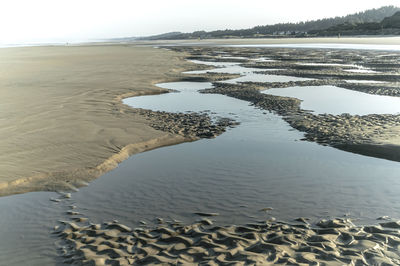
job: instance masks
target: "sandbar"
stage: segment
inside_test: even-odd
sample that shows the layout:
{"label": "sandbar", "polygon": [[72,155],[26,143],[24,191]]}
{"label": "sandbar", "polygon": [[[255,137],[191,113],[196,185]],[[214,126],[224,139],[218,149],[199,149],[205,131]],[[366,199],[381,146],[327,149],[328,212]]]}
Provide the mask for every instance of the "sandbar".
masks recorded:
{"label": "sandbar", "polygon": [[176,80],[182,71],[189,69],[195,65],[182,59],[182,54],[150,47],[129,45],[83,45],[81,46],[56,46],[5,48],[0,49],[0,146],[2,152],[0,156],[0,196],[33,191],[52,191],[73,188],[87,182],[116,167],[118,163],[135,153],[161,146],[175,144],[185,141],[184,137],[154,129],[149,126],[145,116],[132,112],[132,108],[122,104],[121,99],[136,95],[161,93],[166,91],[155,86],[156,83]]}

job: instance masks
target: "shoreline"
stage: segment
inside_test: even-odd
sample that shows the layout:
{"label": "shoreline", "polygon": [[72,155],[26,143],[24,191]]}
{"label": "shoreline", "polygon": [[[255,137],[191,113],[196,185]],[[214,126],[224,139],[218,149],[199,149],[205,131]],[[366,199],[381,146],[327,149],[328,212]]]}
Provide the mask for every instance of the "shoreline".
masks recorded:
{"label": "shoreline", "polygon": [[[193,79],[195,77],[182,73],[186,71],[199,70],[209,68],[186,61],[187,54],[170,51],[179,61],[184,67],[173,68],[173,72],[170,76],[159,79],[148,81],[152,89],[143,89],[136,91],[131,91],[114,96],[112,103],[119,113],[129,115],[133,120],[134,116],[139,116],[143,119],[148,120],[142,124],[154,128],[163,135],[148,140],[127,144],[97,165],[90,167],[78,168],[69,170],[44,173],[17,179],[7,182],[0,182],[0,197],[36,191],[51,191],[76,190],[80,187],[85,186],[91,181],[116,168],[123,161],[133,155],[159,148],[198,140],[202,138],[212,138],[224,132],[226,127],[230,127],[235,125],[234,121],[230,121],[211,123],[209,116],[195,113],[187,115],[181,114],[158,112],[150,110],[144,110],[129,106],[123,103],[124,99],[132,97],[163,94],[171,92],[155,85],[161,83],[174,82]],[[208,81],[213,81],[221,79],[220,75],[216,76],[210,76],[204,75],[204,79]],[[151,125],[151,121],[155,119],[156,122],[164,121],[164,127]],[[189,127],[184,123],[181,124],[178,120],[183,119],[190,120],[191,124]],[[224,79],[231,78],[228,74]],[[204,124],[209,123],[209,128]],[[153,47],[149,49],[157,49]],[[180,132],[184,129],[184,133]]]}
{"label": "shoreline", "polygon": [[208,43],[233,45],[238,44],[276,44],[315,43],[317,42],[335,44],[333,43],[354,44],[384,44],[388,45],[400,43],[400,36],[394,35],[358,35],[354,36],[342,36],[339,38],[334,36],[320,37],[297,37],[289,38],[285,37],[271,38],[243,38],[209,39],[189,39],[167,40],[138,40],[122,42],[112,41],[108,40],[75,42],[71,43],[66,42],[58,43],[44,43],[22,44],[6,44],[0,45],[0,49],[17,48],[44,47],[74,47],[112,46],[122,46],[151,45],[156,46],[162,43],[173,44],[190,44],[194,42],[197,44]]}
{"label": "shoreline", "polygon": [[[136,141],[123,144],[115,143],[112,141],[106,144],[112,151],[109,156],[94,164],[62,170],[40,172],[29,176],[6,181],[0,182],[0,196],[22,193],[32,191],[55,191],[65,189],[75,189],[81,186],[86,185],[88,181],[92,180],[113,169],[122,161],[131,155],[159,147],[181,143],[198,139],[196,136],[183,136],[178,134],[174,134],[175,131],[167,127],[163,131],[157,130],[158,134],[151,138],[146,137]],[[146,95],[163,94],[169,92],[154,85],[162,82],[185,81],[214,81],[224,79],[233,76],[217,74],[219,75],[208,74],[200,75],[186,75],[181,72],[193,70],[206,69],[210,67],[191,63],[183,60],[191,56],[184,50],[182,46],[176,51],[162,52],[174,54],[174,60],[179,63],[174,64],[166,72],[162,74],[164,77],[145,81],[146,86],[140,85],[131,87],[115,95],[105,103],[113,106],[108,110],[112,115],[119,116],[124,116],[135,121],[135,118],[140,120],[141,125],[149,126],[149,117],[135,109],[126,105],[121,101],[125,98]],[[137,45],[128,45],[114,44],[108,45],[99,43],[99,45],[89,46],[53,47],[46,47],[51,50],[58,49],[118,49],[151,49],[154,53],[155,48],[142,47]],[[25,51],[31,49],[41,50],[43,47],[21,48],[9,48],[14,50]],[[345,143],[347,152],[352,143]],[[362,154],[366,155],[364,151],[369,149],[362,149]],[[151,42],[154,47],[158,42]],[[331,146],[339,147],[340,143]],[[112,138],[115,134],[107,134]],[[102,156],[94,152],[92,152],[98,156]],[[106,96],[109,97],[109,91]],[[364,37],[361,41],[365,41]]]}
{"label": "shoreline", "polygon": [[[117,153],[114,154],[98,165],[92,168],[86,169],[78,169],[70,171],[49,173],[40,174],[24,178],[17,179],[6,183],[0,183],[0,197],[31,192],[48,191],[48,192],[67,191],[76,190],[80,187],[85,186],[91,181],[116,168],[122,162],[131,156],[140,153],[163,147],[174,145],[186,142],[194,141],[196,139],[187,139],[181,136],[167,135],[164,137],[153,139],[139,143],[132,143],[125,146]],[[41,189],[40,187],[49,188],[47,189]],[[70,174],[74,178],[69,178]]]}
{"label": "shoreline", "polygon": [[184,46],[219,46],[228,45],[226,46],[235,45],[249,45],[272,44],[270,45],[279,44],[313,44],[317,43],[332,44],[362,44],[385,45],[398,45],[400,42],[400,36],[387,36],[371,37],[361,36],[359,37],[343,37],[339,38],[335,37],[289,38],[263,39],[264,38],[244,39],[235,38],[229,39],[204,39],[200,40],[196,39],[180,40],[167,40],[145,41],[128,42],[124,44],[160,45],[177,46],[181,45]]}
{"label": "shoreline", "polygon": [[[76,199],[79,194],[87,194],[83,190],[79,193],[59,193],[58,197],[50,198],[51,204],[64,207],[63,218],[58,221],[52,232],[52,239],[59,238],[55,245],[61,260],[65,259],[64,263],[118,263],[122,264],[149,263],[196,263],[206,262],[218,264],[229,263],[286,263],[290,264],[335,263],[341,264],[356,263],[372,264],[377,263],[399,263],[398,250],[400,222],[392,220],[388,217],[381,217],[377,220],[384,220],[373,225],[361,226],[354,225],[347,214],[343,215],[347,218],[322,220],[315,224],[302,217],[286,222],[270,218],[245,224],[236,225],[231,219],[228,224],[222,226],[214,225],[213,216],[219,213],[193,212],[201,219],[193,224],[174,220],[170,221],[171,217],[158,217],[153,223],[140,222],[140,228],[131,228],[132,224],[115,221],[105,223],[108,219],[98,222],[85,207],[78,204]],[[96,167],[88,169],[76,170],[75,176],[82,176],[91,171],[93,178],[114,168],[131,155],[160,147],[164,144],[171,145],[193,140],[176,134],[171,134],[176,128],[166,128],[163,134],[156,138],[122,146],[112,146],[114,152],[119,150]],[[123,99],[133,94],[146,95],[144,89],[117,95],[112,99],[112,108],[106,110],[114,110],[116,115],[125,115],[135,120],[135,114],[144,117],[141,121],[145,122],[147,111],[151,116],[156,115],[156,120],[161,118],[153,111],[133,108],[123,103]],[[69,180],[75,173],[59,172],[59,180]],[[132,187],[122,182],[128,193],[133,195],[134,201],[139,196],[132,191]],[[124,195],[118,192],[116,179],[108,178],[111,182],[116,195]],[[296,107],[300,100],[288,98],[288,106]],[[64,186],[72,191],[76,186],[65,181]],[[167,118],[178,119],[179,115],[165,113]],[[105,208],[103,204],[100,210],[100,217],[104,219]],[[160,190],[143,191],[153,197],[153,191],[163,191],[165,187]],[[149,94],[159,94],[167,91],[158,89]],[[96,193],[109,202],[110,198],[101,193]],[[211,81],[219,78],[210,74],[207,78]],[[158,206],[164,198],[157,194]],[[274,208],[268,207],[260,210],[266,213]],[[172,79],[182,80],[181,76],[168,77]],[[195,79],[195,76],[183,77],[188,80]],[[117,202],[118,206],[125,206],[122,202]],[[47,181],[44,176],[38,181]],[[161,81],[153,81],[152,86]],[[176,188],[172,187],[172,191],[176,194]],[[165,202],[170,205],[169,197]],[[163,172],[167,168],[160,167]],[[105,185],[105,190],[111,187]],[[125,204],[130,207],[135,204]],[[149,162],[153,165],[156,160]],[[296,187],[301,194],[303,191]],[[181,128],[179,123],[175,127]],[[85,180],[80,179],[84,185]],[[148,120],[146,124],[151,126]],[[49,204],[48,199],[44,200]]]}

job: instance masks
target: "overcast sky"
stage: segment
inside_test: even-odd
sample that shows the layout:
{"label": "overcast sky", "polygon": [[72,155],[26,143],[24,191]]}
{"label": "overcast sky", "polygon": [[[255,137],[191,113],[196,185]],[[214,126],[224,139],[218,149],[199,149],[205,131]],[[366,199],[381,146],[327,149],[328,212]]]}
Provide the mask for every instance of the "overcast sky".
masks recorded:
{"label": "overcast sky", "polygon": [[335,16],[340,16],[386,5],[400,6],[400,0],[336,0],[332,1],[316,0],[203,0],[194,1],[188,0],[111,0],[107,1],[99,0],[0,0],[0,43],[65,42],[80,41],[116,37],[143,36],[175,31],[189,32],[197,30],[234,29],[244,28],[281,22],[296,22]]}

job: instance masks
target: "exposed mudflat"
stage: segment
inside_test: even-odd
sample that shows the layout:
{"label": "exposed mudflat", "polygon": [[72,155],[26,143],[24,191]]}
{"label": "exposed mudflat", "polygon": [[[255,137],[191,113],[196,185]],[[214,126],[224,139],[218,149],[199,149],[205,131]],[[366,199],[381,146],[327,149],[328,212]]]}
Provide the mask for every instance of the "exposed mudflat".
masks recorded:
{"label": "exposed mudflat", "polygon": [[[210,265],[233,264],[246,265],[251,264],[322,265],[387,265],[400,264],[400,222],[392,220],[388,217],[380,217],[378,225],[356,225],[348,218],[329,219],[310,224],[308,219],[301,217],[289,222],[278,221],[273,218],[241,225],[215,226],[213,220],[218,213],[195,212],[200,218],[196,223],[188,224],[175,220],[156,218],[157,225],[141,222],[140,228],[132,228],[116,221],[100,224],[92,223],[77,212],[70,212],[71,220],[62,221],[55,227],[54,234],[60,238],[59,250],[66,263],[89,264],[205,264]],[[301,108],[301,99],[260,93],[261,90],[299,86],[315,86],[332,85],[371,94],[398,96],[397,82],[398,76],[394,63],[386,62],[382,70],[375,64],[365,64],[371,56],[382,56],[385,52],[340,51],[298,50],[286,49],[200,48],[181,47],[172,49],[191,53],[190,60],[206,60],[208,65],[222,68],[215,72],[199,71],[195,73],[191,72],[181,81],[214,81],[211,88],[203,89],[201,93],[221,94],[250,102],[256,107],[278,114],[292,127],[305,133],[304,139],[348,151],[392,160],[400,161],[398,135],[400,127],[400,116],[396,114],[369,114],[365,115],[335,114],[317,114]],[[177,134],[189,131],[191,136],[202,132],[202,124],[206,124],[206,130],[210,130],[210,123],[205,115],[193,114],[178,114],[140,110],[141,114],[154,120],[154,128]],[[232,73],[223,73],[224,63],[238,63],[248,68],[259,68],[261,74],[314,78],[310,80],[301,80],[282,82],[223,82],[232,77]],[[268,212],[274,209],[267,206],[260,211]],[[227,120],[225,126],[232,126],[234,122]],[[391,55],[388,60],[396,60]],[[210,136],[221,133],[217,131]]]}
{"label": "exposed mudflat", "polygon": [[194,140],[200,138],[213,138],[223,133],[227,127],[232,127],[238,124],[235,121],[229,118],[219,118],[216,122],[212,121],[209,115],[204,113],[200,114],[195,112],[187,113],[177,113],[154,111],[143,109],[134,111],[148,119],[150,126],[157,130],[159,130],[182,136]]}
{"label": "exposed mudflat", "polygon": [[[189,224],[170,219],[156,218],[155,224],[142,221],[139,228],[132,228],[115,220],[101,224],[92,222],[72,206],[67,214],[70,218],[60,222],[54,229],[54,235],[59,238],[58,249],[65,263],[102,265],[155,264],[198,264],[217,265],[234,263],[239,265],[258,264],[308,265],[312,264],[335,265],[351,264],[356,265],[387,265],[400,264],[400,223],[385,216],[379,218],[378,225],[356,225],[348,218],[326,219],[311,224],[307,218],[300,217],[290,222],[277,221],[273,218],[241,225],[214,225],[214,220],[218,213],[195,212],[200,217],[197,222]],[[192,54],[188,59],[208,61],[210,66],[222,68],[216,72],[206,70],[190,72],[181,81],[212,82],[212,88],[203,89],[201,93],[221,94],[250,102],[254,106],[280,115],[292,128],[305,132],[304,139],[348,151],[392,160],[400,161],[398,134],[400,127],[400,116],[396,114],[369,114],[365,115],[335,114],[316,114],[311,110],[302,110],[300,99],[260,93],[261,90],[299,86],[315,86],[332,85],[371,94],[398,96],[398,75],[394,55],[388,56],[386,61],[379,66],[371,57],[380,58],[386,52],[354,51],[323,51],[317,50],[177,47],[172,49]],[[174,113],[136,109],[132,111],[147,118],[153,128],[188,138],[209,138],[220,134],[228,127],[234,126],[235,122],[229,119],[214,121],[207,114],[197,113]],[[223,82],[239,75],[223,72],[224,62],[237,64],[256,71],[260,74],[313,78],[309,80],[288,80],[284,82]],[[274,208],[266,207],[261,212],[269,212]]]}
{"label": "exposed mudflat", "polygon": [[[204,264],[211,265],[231,264],[336,265],[400,265],[400,222],[395,217],[398,213],[398,163],[351,154],[346,151],[400,162],[399,114],[372,114],[360,115],[319,113],[303,109],[301,99],[265,94],[260,91],[280,88],[330,85],[375,95],[398,96],[399,53],[379,51],[273,48],[191,47],[171,47],[191,60],[207,63],[197,68],[189,63],[181,63],[179,54],[168,52],[181,67],[165,76],[137,74],[134,79],[140,86],[130,91],[128,79],[119,88],[100,90],[112,99],[108,106],[116,123],[109,119],[108,129],[94,130],[98,138],[111,137],[102,147],[108,150],[101,154],[101,165],[61,172],[52,179],[44,175],[33,189],[31,182],[19,183],[17,193],[45,188],[49,190],[68,189],[72,191],[56,193],[38,193],[36,201],[29,192],[15,201],[12,195],[2,204],[7,213],[2,220],[0,263],[12,264],[31,261],[36,266],[54,261],[61,265]],[[180,81],[170,85],[183,89],[175,102],[169,102],[170,111],[142,109],[121,104],[122,98],[141,95],[174,96],[173,90],[161,86],[152,90],[140,89],[155,83],[159,80]],[[96,177],[114,168],[131,154],[163,146],[200,139],[204,140],[141,154],[77,192],[76,186],[85,186]],[[91,111],[84,117],[75,116],[76,122],[101,121],[98,111]],[[77,146],[88,141],[84,138],[70,147],[82,151],[102,144]],[[183,92],[196,90],[195,82],[201,83],[203,95]],[[232,117],[242,123],[217,139],[209,140],[238,124]],[[113,138],[122,128],[123,133],[136,138]],[[209,104],[206,111],[201,104],[193,104],[200,99]],[[81,157],[66,154],[73,164]],[[227,64],[237,67],[232,71],[223,72]],[[157,60],[151,60],[148,70],[158,64]],[[71,127],[72,132],[78,136],[81,131]],[[116,52],[124,59],[124,53],[118,48]],[[94,128],[89,122],[83,129]],[[134,130],[125,127],[133,122]],[[189,70],[181,75],[177,70]],[[69,118],[67,125],[76,123]],[[89,96],[91,104],[97,99]]]}
{"label": "exposed mudflat", "polygon": [[[257,74],[290,76],[313,79],[307,80],[280,82],[238,82],[234,83],[214,82],[214,87],[201,92],[206,93],[217,93],[248,101],[260,108],[277,113],[295,129],[305,132],[305,140],[312,141],[358,153],[393,160],[399,160],[400,144],[399,132],[400,124],[400,114],[380,114],[356,115],[342,114],[338,115],[326,114],[314,114],[309,110],[304,110],[300,107],[301,101],[295,98],[261,94],[260,90],[298,86],[312,86],[333,85],[343,88],[376,95],[400,96],[400,54],[392,51],[347,50],[305,49],[275,48],[241,48],[223,47],[219,48],[201,47],[174,47],[175,51],[184,51],[192,55],[190,59],[202,60],[210,62],[224,62],[228,60],[238,63],[247,68],[258,68]],[[257,58],[268,58],[269,60],[257,60]],[[374,148],[380,152],[373,152]]]}

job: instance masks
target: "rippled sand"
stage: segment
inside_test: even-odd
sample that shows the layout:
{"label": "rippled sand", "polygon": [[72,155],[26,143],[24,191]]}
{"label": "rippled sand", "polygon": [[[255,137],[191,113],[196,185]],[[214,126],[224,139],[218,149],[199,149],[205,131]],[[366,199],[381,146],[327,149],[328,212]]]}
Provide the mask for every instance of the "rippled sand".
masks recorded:
{"label": "rippled sand", "polygon": [[[400,222],[386,221],[374,226],[356,226],[348,219],[323,220],[311,226],[305,218],[298,218],[294,223],[280,222],[273,219],[239,226],[213,226],[212,216],[219,214],[198,214],[204,217],[194,224],[186,225],[178,221],[168,221],[158,218],[159,225],[155,227],[149,227],[142,221],[143,227],[133,229],[116,221],[97,224],[92,223],[79,212],[74,211],[75,206],[71,206],[68,214],[71,218],[66,221],[60,221],[52,233],[60,238],[58,249],[66,264],[89,265],[172,264],[202,264],[211,265],[232,264],[243,265],[254,264],[261,265],[270,264],[293,265],[341,265],[345,264],[354,265],[392,265],[400,263]],[[67,194],[59,199],[52,199],[58,202],[71,196]]]}

